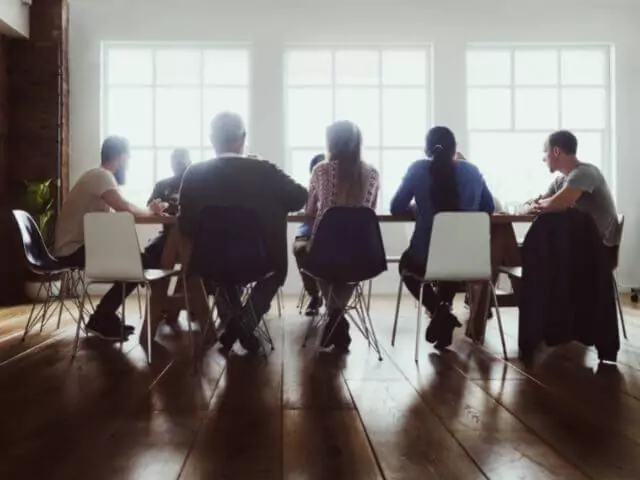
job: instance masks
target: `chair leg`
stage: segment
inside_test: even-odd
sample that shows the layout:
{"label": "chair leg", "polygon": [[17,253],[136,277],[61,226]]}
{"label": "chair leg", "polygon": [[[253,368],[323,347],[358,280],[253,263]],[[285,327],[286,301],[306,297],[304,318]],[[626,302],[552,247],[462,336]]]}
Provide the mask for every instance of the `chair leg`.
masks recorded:
{"label": "chair leg", "polygon": [[498,322],[499,329],[502,347],[504,359],[508,360],[505,338],[504,334],[502,321],[501,314],[494,285],[490,280],[489,283],[489,287],[491,291],[492,295],[492,301],[495,305],[496,315]]}
{"label": "chair leg", "polygon": [[[147,326],[147,346],[148,350],[147,355],[147,359],[149,366],[152,362],[152,338],[153,340],[152,331],[152,327],[150,301],[150,284],[147,284],[145,290],[145,314]],[[185,296],[185,301],[187,301],[186,298]],[[187,311],[189,311],[188,308],[187,306]]]}
{"label": "chair leg", "polygon": [[[34,313],[36,309],[37,305],[36,301],[34,300],[31,311],[26,324],[22,339],[22,341],[25,341],[26,337],[30,331],[33,326],[32,323],[35,323],[34,318]],[[36,298],[39,296],[45,283],[41,282],[37,291]]]}
{"label": "chair leg", "polygon": [[366,306],[367,312],[370,312],[371,301],[372,293],[372,285],[373,281],[371,278],[368,283],[368,292]]}
{"label": "chair leg", "polygon": [[625,321],[624,318],[620,296],[619,288],[616,277],[614,272],[613,276],[614,292],[617,306],[620,318],[621,325],[624,339],[628,340]]}
{"label": "chair leg", "polygon": [[41,322],[40,333],[42,333],[45,325],[46,322],[47,324],[48,316],[48,312],[51,301],[52,292],[51,291],[51,283],[52,282],[44,280],[46,281],[46,297],[44,306],[44,310],[42,320]]}
{"label": "chair leg", "polygon": [[85,303],[87,295],[88,285],[83,282],[84,286],[80,306],[79,313],[79,317],[76,328],[76,333],[74,342],[74,346],[72,354],[72,359],[75,359],[79,346],[79,340],[81,325],[83,323],[84,311]]}
{"label": "chair leg", "polygon": [[[191,310],[190,305],[187,280],[186,275],[183,275],[182,279],[183,293],[185,301],[185,308],[187,312],[187,317],[188,317]],[[194,363],[196,357],[195,346],[195,342],[193,337],[193,333],[190,319],[187,318],[189,340],[191,353]],[[202,333],[203,339],[206,332],[203,331]]]}
{"label": "chair leg", "polygon": [[[356,287],[359,291],[357,292],[359,303],[360,301],[365,328],[368,322],[368,330],[370,333],[370,337],[368,337],[369,343],[371,344],[378,355],[378,360],[382,362],[383,358],[381,352],[381,351],[371,316],[370,315],[369,310],[365,308],[364,293],[360,284]],[[370,341],[373,340],[373,343]]]}
{"label": "chair leg", "polygon": [[141,297],[140,293],[142,292],[140,290],[141,288],[139,283],[136,288],[136,292],[138,300],[138,302],[139,316],[142,318],[143,313]]}
{"label": "chair leg", "polygon": [[282,296],[282,290],[281,288],[277,291],[276,297],[277,303],[278,317],[282,319],[282,309],[283,305]]}
{"label": "chair leg", "polygon": [[[422,308],[417,308],[417,327],[415,345],[415,353],[414,358],[416,365],[419,361],[419,351],[421,327],[421,320]],[[424,285],[421,285],[420,288],[419,300],[419,304],[422,305],[423,301],[423,297]]]}
{"label": "chair leg", "polygon": [[56,329],[60,329],[62,316],[62,313],[64,306],[65,295],[67,284],[68,275],[67,272],[63,272],[61,277],[61,281],[60,288],[58,294],[59,307],[57,325]]}
{"label": "chair leg", "polygon": [[400,279],[396,307],[393,327],[392,332],[391,346],[394,347],[396,338],[398,322],[399,318],[399,310],[401,301],[401,297],[403,288],[403,281],[401,277]]}
{"label": "chair leg", "polygon": [[126,296],[125,283],[123,283],[122,286],[122,308],[121,329],[120,350],[123,351],[123,346],[125,341],[124,334],[124,327],[126,323]]}

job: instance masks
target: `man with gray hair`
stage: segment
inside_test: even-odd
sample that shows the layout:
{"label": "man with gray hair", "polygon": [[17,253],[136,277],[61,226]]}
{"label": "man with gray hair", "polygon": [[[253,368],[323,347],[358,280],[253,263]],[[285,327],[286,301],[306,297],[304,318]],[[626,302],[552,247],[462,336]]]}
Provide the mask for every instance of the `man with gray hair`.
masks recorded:
{"label": "man with gray hair", "polygon": [[[216,153],[216,158],[191,166],[184,175],[180,195],[180,207],[179,226],[185,236],[192,239],[196,236],[202,210],[208,206],[231,206],[248,208],[256,212],[260,218],[265,237],[267,254],[275,274],[257,283],[251,292],[251,302],[257,318],[264,316],[270,308],[271,302],[286,279],[287,267],[287,214],[302,209],[306,202],[308,194],[306,188],[300,185],[272,163],[244,155],[246,131],[242,118],[237,113],[225,112],[217,115],[211,123],[210,138]],[[219,341],[229,350],[237,340],[250,352],[259,350],[259,343],[253,332],[242,331],[240,318],[224,318],[224,312],[220,313],[226,328]],[[233,289],[227,289],[226,295],[235,306],[240,304],[238,293]]]}

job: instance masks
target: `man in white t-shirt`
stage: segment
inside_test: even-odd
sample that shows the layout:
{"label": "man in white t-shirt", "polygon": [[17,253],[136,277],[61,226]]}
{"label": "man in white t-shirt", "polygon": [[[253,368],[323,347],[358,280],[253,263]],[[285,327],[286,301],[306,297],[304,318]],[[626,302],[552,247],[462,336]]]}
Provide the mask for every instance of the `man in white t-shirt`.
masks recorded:
{"label": "man in white t-shirt", "polygon": [[[101,151],[101,166],[85,172],[70,191],[59,215],[56,226],[54,252],[62,264],[71,267],[83,268],[85,263],[84,234],[84,217],[87,213],[100,212],[129,212],[138,218],[161,215],[166,205],[158,200],[150,202],[148,209],[138,207],[126,200],[120,193],[119,186],[124,184],[126,171],[129,159],[129,145],[127,139],[113,136],[104,140]],[[116,283],[102,299],[87,324],[87,330],[103,338],[111,340],[120,340],[121,335],[120,319],[116,313],[122,300],[122,285]],[[146,250],[142,257],[145,268],[157,268],[160,260],[158,254],[149,255]],[[135,289],[135,284],[126,284],[127,295]],[[125,336],[130,335],[134,329],[130,326],[125,326]]]}

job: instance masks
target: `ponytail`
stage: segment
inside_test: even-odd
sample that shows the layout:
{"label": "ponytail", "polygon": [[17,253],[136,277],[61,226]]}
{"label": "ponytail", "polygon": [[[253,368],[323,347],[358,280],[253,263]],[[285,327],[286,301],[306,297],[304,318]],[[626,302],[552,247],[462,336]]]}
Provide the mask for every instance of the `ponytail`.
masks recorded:
{"label": "ponytail", "polygon": [[427,154],[431,158],[430,173],[430,192],[431,200],[435,208],[436,213],[447,211],[459,211],[459,195],[454,156],[457,147],[454,135],[447,127],[435,127],[429,131],[427,138]]}

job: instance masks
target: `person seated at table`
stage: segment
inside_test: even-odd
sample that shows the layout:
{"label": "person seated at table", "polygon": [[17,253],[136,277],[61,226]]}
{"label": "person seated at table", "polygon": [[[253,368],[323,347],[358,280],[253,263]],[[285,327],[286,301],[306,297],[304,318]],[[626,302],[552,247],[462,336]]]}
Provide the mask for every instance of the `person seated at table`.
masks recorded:
{"label": "person seated at table", "polygon": [[[400,273],[407,272],[422,277],[425,273],[434,216],[439,212],[456,211],[481,211],[493,214],[495,208],[493,198],[478,168],[469,162],[456,160],[457,144],[453,132],[446,127],[436,126],[429,131],[426,138],[426,159],[416,161],[408,169],[400,185],[391,202],[390,209],[393,215],[412,213],[416,216],[415,227],[409,247],[402,255],[399,265]],[[434,285],[424,284],[423,304],[431,319],[426,331],[426,339],[440,349],[448,347],[452,342],[453,330],[460,324],[452,311],[452,303],[459,284],[450,282],[438,282]],[[408,289],[416,299],[420,298],[421,283],[409,276],[403,276],[403,280]]]}
{"label": "person seated at table", "polygon": [[597,167],[591,164],[581,162],[577,157],[578,141],[575,135],[569,131],[561,130],[551,134],[545,142],[543,160],[547,165],[551,173],[561,173],[554,180],[545,194],[540,196],[531,203],[531,210],[535,213],[561,211],[570,208],[575,208],[589,215],[594,220],[606,246],[616,247],[620,241],[620,231],[615,203],[605,178]]}
{"label": "person seated at table", "polygon": [[[147,202],[147,206],[150,206],[154,201],[166,203],[167,207],[164,212],[169,215],[177,215],[178,211],[178,201],[181,184],[184,174],[192,164],[188,150],[183,148],[178,148],[173,151],[170,159],[173,176],[157,182]],[[149,252],[153,251],[154,258],[160,258],[166,242],[168,229],[165,227],[160,234],[151,239],[146,250]]]}
{"label": "person seated at table", "polygon": [[[347,121],[339,121],[331,125],[327,131],[327,142],[328,160],[317,165],[313,170],[310,182],[309,195],[304,214],[314,218],[311,234],[311,239],[323,215],[329,208],[337,206],[366,207],[375,209],[379,190],[379,173],[375,168],[362,160],[362,136],[360,130],[354,123]],[[321,281],[320,286],[322,294],[327,305],[329,319],[324,329],[321,344],[324,347],[334,346],[337,350],[345,350],[350,346],[349,324],[342,313],[353,292],[353,286],[345,285],[331,285],[331,297],[329,297],[330,285]]]}
{"label": "person seated at table", "polygon": [[[250,303],[245,303],[243,317],[249,320],[248,309],[252,305],[256,318],[261,319],[270,309],[271,302],[286,279],[287,267],[287,214],[301,210],[307,199],[307,190],[273,164],[267,161],[244,155],[246,131],[242,118],[236,113],[224,112],[217,115],[211,123],[210,137],[216,153],[216,158],[191,166],[185,173],[180,193],[180,203],[179,228],[187,238],[194,239],[200,222],[200,213],[205,206],[232,206],[249,208],[256,211],[262,220],[265,236],[267,253],[274,270],[274,274],[256,283],[252,290]],[[224,313],[220,312],[223,323],[227,327],[219,339],[225,349],[230,349],[238,339],[247,351],[256,352],[260,346],[257,338],[253,332],[244,331],[239,318],[226,318]],[[235,306],[239,306],[241,301],[236,289],[232,288],[226,290],[226,296]]]}
{"label": "person seated at table", "polygon": [[[311,233],[313,222],[309,221],[305,221],[300,226],[296,237],[294,243],[293,253],[302,279],[304,289],[309,297],[309,301],[305,313],[306,316],[316,316],[322,305],[322,300],[317,283],[312,277],[302,271],[305,267]],[[310,173],[319,164],[325,160],[325,154],[318,154],[313,157],[310,163]]]}
{"label": "person seated at table", "polygon": [[[62,264],[69,267],[84,268],[85,262],[84,231],[84,218],[86,214],[96,212],[129,212],[137,218],[144,218],[162,214],[167,205],[158,199],[149,202],[148,209],[138,207],[122,196],[119,187],[124,184],[129,158],[129,143],[124,137],[112,136],[104,140],[101,150],[101,165],[84,173],[70,191],[60,213],[56,224],[54,253]],[[121,321],[116,312],[122,301],[122,285],[116,282],[102,299],[87,324],[86,329],[99,337],[110,340],[120,340],[122,336]],[[143,268],[159,268],[160,257],[154,248],[149,248],[142,254]],[[135,288],[135,284],[126,284],[125,292],[128,296]],[[130,335],[135,329],[127,324],[124,330],[126,336]]]}

